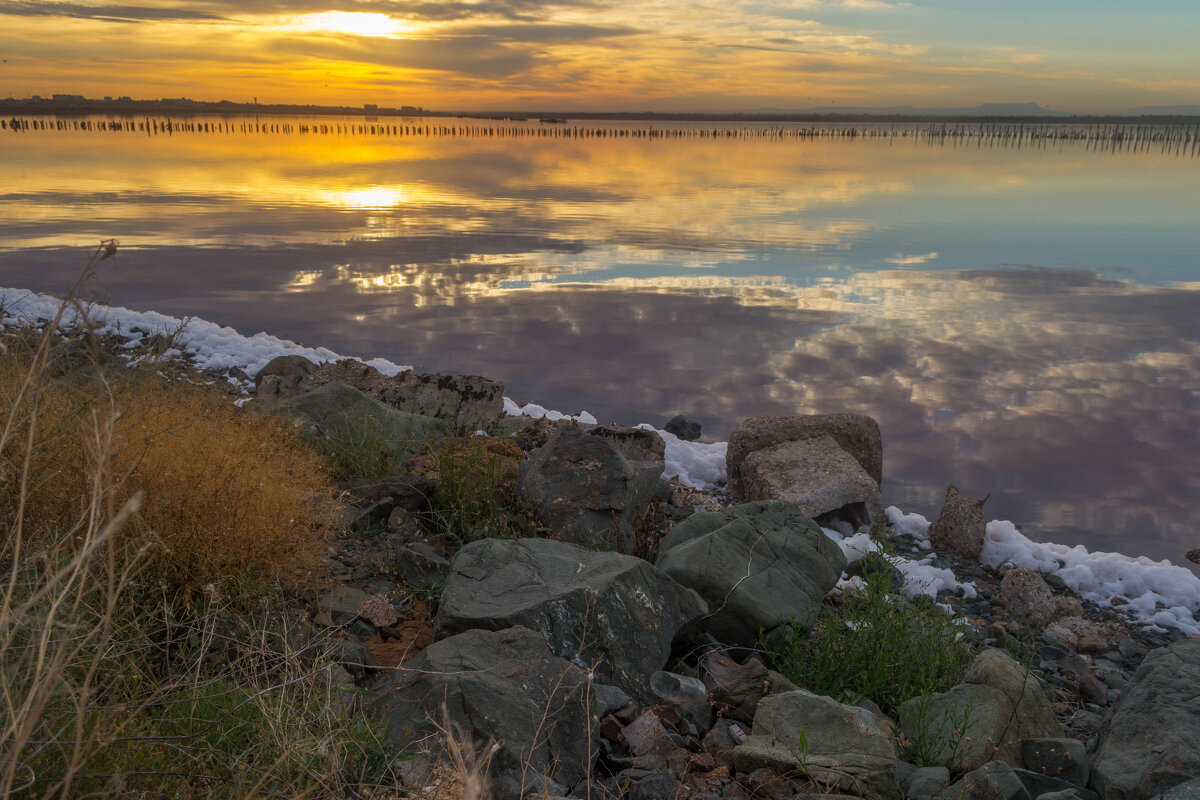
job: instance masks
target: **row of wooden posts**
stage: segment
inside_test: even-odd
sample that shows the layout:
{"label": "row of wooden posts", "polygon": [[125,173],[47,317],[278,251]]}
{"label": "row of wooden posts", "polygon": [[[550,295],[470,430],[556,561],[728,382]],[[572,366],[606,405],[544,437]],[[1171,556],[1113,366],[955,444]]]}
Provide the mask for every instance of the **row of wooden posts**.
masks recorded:
{"label": "row of wooden posts", "polygon": [[61,132],[134,133],[152,136],[186,134],[340,136],[377,137],[497,137],[575,139],[587,138],[682,139],[900,139],[926,141],[932,144],[963,143],[1001,147],[1050,146],[1062,143],[1083,143],[1095,149],[1146,151],[1154,149],[1171,154],[1200,156],[1200,124],[1112,124],[1060,125],[1017,123],[952,123],[848,125],[751,124],[728,126],[682,125],[676,126],[621,124],[597,126],[582,120],[569,124],[535,124],[500,121],[469,122],[415,121],[394,122],[366,121],[297,122],[243,118],[211,119],[168,118],[108,119],[57,117],[14,118],[0,119],[0,131],[27,132]]}

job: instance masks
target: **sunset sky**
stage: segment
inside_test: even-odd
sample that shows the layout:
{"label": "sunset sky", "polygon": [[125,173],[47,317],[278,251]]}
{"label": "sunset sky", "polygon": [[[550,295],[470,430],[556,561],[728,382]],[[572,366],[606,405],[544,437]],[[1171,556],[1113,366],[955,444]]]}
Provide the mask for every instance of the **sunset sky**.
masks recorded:
{"label": "sunset sky", "polygon": [[63,0],[0,0],[0,98],[59,93],[144,98],[179,97],[284,103],[415,105],[444,110],[740,110],[856,106],[970,106],[985,102],[1034,102],[1063,111],[1102,112],[1141,106],[1200,104],[1200,4],[1192,0],[1150,0],[1141,4],[1108,0],[909,0],[649,0],[637,3],[591,0],[132,0],[124,4]]}

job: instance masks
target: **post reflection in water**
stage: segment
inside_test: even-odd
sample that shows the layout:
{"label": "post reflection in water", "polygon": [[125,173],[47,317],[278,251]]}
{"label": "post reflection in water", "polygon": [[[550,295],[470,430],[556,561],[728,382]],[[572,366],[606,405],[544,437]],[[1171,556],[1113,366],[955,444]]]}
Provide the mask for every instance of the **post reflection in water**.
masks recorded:
{"label": "post reflection in water", "polygon": [[630,424],[686,412],[718,438],[749,415],[849,411],[874,415],[885,433],[885,500],[933,516],[949,481],[976,497],[991,493],[987,516],[1017,520],[1032,537],[1181,561],[1200,520],[1200,250],[1190,213],[1200,196],[1200,162],[1166,152],[1110,153],[1070,144],[1021,150],[906,141],[443,138],[163,137],[6,134],[0,153],[6,184],[0,197],[0,283],[53,292],[67,285],[99,238],[121,239],[122,252],[95,288],[118,305],[209,318],[249,333],[261,330],[346,352],[504,379],[511,397]]}

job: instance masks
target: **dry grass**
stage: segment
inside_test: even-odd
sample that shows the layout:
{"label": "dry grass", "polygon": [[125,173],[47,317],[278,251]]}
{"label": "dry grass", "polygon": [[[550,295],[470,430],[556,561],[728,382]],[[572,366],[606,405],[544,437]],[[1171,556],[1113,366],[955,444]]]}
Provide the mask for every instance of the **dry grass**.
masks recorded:
{"label": "dry grass", "polygon": [[[99,472],[105,475],[104,502],[109,513],[140,490],[146,499],[123,533],[124,545],[138,551],[152,543],[152,568],[172,592],[193,593],[213,583],[227,596],[258,592],[277,583],[297,584],[309,579],[322,567],[323,526],[321,510],[332,494],[320,459],[289,426],[266,418],[255,418],[237,408],[219,391],[165,378],[153,369],[122,369],[105,376],[93,366],[54,375],[51,366],[65,361],[63,348],[86,349],[86,339],[68,344],[50,341],[43,348],[30,330],[11,333],[4,353],[0,355],[0,407],[11,432],[0,448],[0,476],[22,476],[22,480],[4,480],[0,492],[0,524],[19,533],[26,545],[50,550],[77,527]],[[94,428],[99,419],[106,420],[108,439],[98,443]]]}
{"label": "dry grass", "polygon": [[222,396],[148,372],[104,369],[95,343],[85,336],[70,342],[29,329],[3,332],[0,368],[0,798],[161,797],[361,797],[363,786],[394,786],[390,753],[377,726],[347,711],[355,698],[334,679],[338,670],[321,635],[301,635],[280,602],[279,583],[303,580],[318,564],[324,522],[318,509],[327,484],[316,457],[285,428],[244,415]]}

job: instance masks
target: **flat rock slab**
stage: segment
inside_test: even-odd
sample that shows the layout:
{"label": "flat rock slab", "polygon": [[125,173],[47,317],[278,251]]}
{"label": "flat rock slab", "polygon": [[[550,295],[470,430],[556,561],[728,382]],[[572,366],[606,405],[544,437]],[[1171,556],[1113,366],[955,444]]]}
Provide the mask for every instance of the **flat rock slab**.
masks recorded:
{"label": "flat rock slab", "polygon": [[612,552],[596,552],[564,542],[542,539],[501,540],[485,539],[468,544],[457,553],[442,595],[434,629],[437,640],[473,628],[496,630],[521,625],[540,634],[553,653],[594,671],[596,681],[619,686],[644,704],[655,702],[649,679],[669,658],[674,635],[685,623],[708,612],[708,606],[698,594],[682,586],[643,559]]}
{"label": "flat rock slab", "polygon": [[749,453],[743,461],[741,469],[742,493],[747,500],[779,499],[795,503],[810,517],[815,518],[826,513],[840,511],[848,521],[863,523],[882,521],[886,518],[878,484],[854,458],[843,449],[832,436],[822,435],[807,439],[785,442]]}
{"label": "flat rock slab", "polygon": [[839,446],[853,457],[878,485],[882,480],[882,443],[878,424],[868,416],[852,414],[816,414],[810,415],[753,417],[744,421],[730,434],[726,459],[729,491],[735,498],[743,498],[742,463],[750,453],[790,441],[799,441],[825,435],[831,436]]}
{"label": "flat rock slab", "polygon": [[1148,653],[1100,729],[1097,747],[1092,756],[1092,787],[1107,800],[1143,800],[1200,775],[1200,639],[1186,639]]}
{"label": "flat rock slab", "polygon": [[796,504],[772,500],[742,504],[711,513],[699,512],[675,526],[661,542],[656,567],[683,585],[694,590],[709,603],[710,612],[690,625],[726,644],[755,647],[761,630],[770,637],[781,624],[794,623],[803,631],[814,622],[824,597],[837,581],[847,562],[841,551]]}
{"label": "flat rock slab", "polygon": [[368,712],[385,723],[388,738],[399,747],[407,747],[432,729],[432,722],[445,718],[477,743],[498,742],[491,769],[495,797],[499,800],[517,800],[524,791],[540,795],[556,785],[569,791],[586,777],[596,752],[588,748],[598,737],[588,734],[600,704],[588,690],[588,677],[581,669],[552,654],[540,635],[520,626],[500,631],[470,631],[434,643],[373,686],[377,694],[367,707]]}

